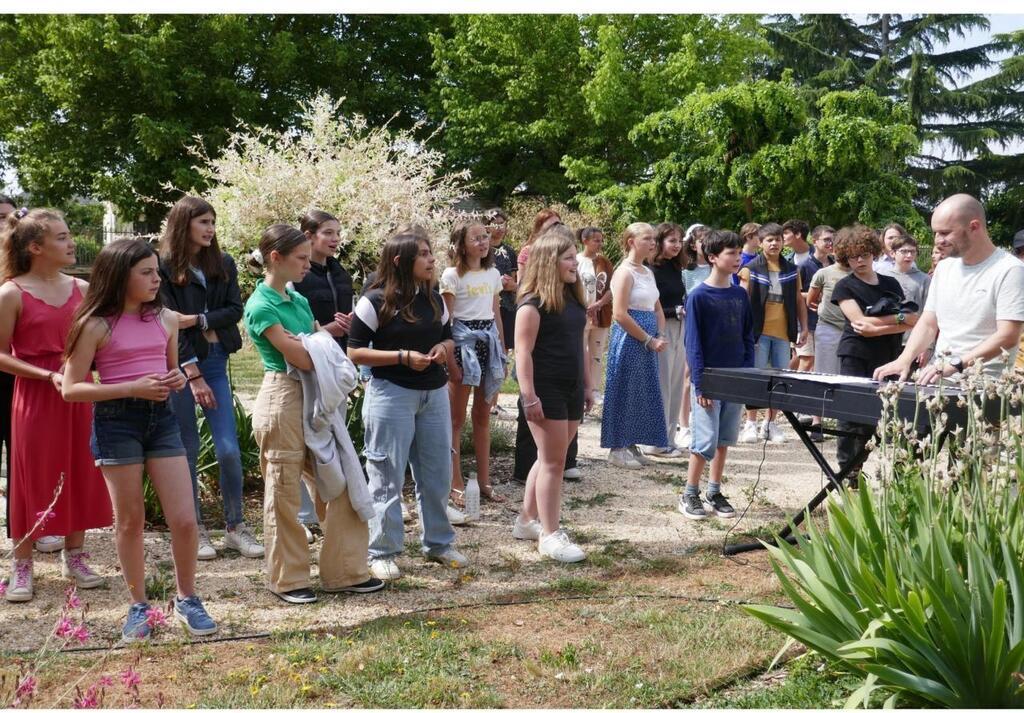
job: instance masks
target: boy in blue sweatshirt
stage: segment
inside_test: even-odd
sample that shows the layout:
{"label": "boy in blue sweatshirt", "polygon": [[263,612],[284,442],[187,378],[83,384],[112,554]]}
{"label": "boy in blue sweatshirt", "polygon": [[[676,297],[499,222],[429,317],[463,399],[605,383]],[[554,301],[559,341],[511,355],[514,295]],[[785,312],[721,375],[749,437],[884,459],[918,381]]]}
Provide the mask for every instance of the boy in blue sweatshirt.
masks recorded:
{"label": "boy in blue sweatshirt", "polygon": [[[705,519],[709,509],[721,518],[735,517],[735,510],[720,491],[728,447],[737,442],[743,405],[709,399],[703,395],[701,386],[704,369],[708,367],[754,367],[753,318],[749,298],[744,288],[733,285],[732,276],[740,269],[743,240],[731,231],[715,231],[704,241],[704,252],[713,269],[710,276],[689,294],[686,304],[685,346],[691,377],[691,444],[687,487],[678,504],[678,511],[690,519]],[[705,464],[711,461],[710,478],[706,493],[702,499],[698,487]]]}

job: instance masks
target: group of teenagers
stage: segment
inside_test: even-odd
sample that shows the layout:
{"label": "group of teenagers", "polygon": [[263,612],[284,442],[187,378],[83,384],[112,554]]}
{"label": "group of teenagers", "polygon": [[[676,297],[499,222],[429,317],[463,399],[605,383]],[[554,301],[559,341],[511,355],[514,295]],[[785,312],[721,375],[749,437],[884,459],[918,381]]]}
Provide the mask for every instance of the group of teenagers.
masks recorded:
{"label": "group of teenagers", "polygon": [[[148,474],[170,531],[176,586],[173,611],[193,635],[213,634],[218,628],[194,590],[197,561],[218,556],[202,523],[197,486],[197,405],[213,432],[226,528],[223,545],[247,557],[264,557],[268,590],[289,604],[313,603],[309,545],[320,530],[320,591],[367,594],[402,576],[396,560],[404,549],[403,485],[411,470],[424,557],[456,569],[469,563],[455,545],[455,525],[465,521],[459,444],[470,396],[476,478],[482,498],[499,501],[489,471],[489,422],[510,366],[519,386],[515,476],[525,482],[522,505],[510,533],[558,562],[580,562],[586,554],[560,526],[563,480],[580,477],[574,460],[578,425],[594,402],[603,401],[600,438],[612,464],[629,469],[689,452],[688,480],[677,509],[689,519],[736,514],[721,490],[728,446],[747,440],[780,441],[771,411],[761,424],[740,405],[710,399],[700,387],[708,367],[790,367],[857,376],[907,375],[917,363],[924,381],[947,377],[979,359],[990,369],[1003,348],[1015,353],[1024,314],[1024,265],[990,244],[979,202],[956,195],[935,210],[936,260],[986,253],[982,272],[965,258],[930,280],[915,265],[917,243],[900,226],[809,229],[803,221],[744,225],[738,233],[695,225],[631,223],[620,235],[622,260],[615,266],[604,255],[601,229],[570,230],[550,208],[539,212],[519,254],[506,242],[507,216],[498,208],[454,225],[445,268],[439,275],[429,233],[416,224],[397,225],[382,247],[379,263],[356,296],[351,275],[337,260],[341,226],[329,213],[311,209],[298,223],[270,225],[245,262],[264,276],[243,305],[235,261],[216,243],[216,211],[203,199],[187,195],[173,205],[157,251],[144,240],[116,240],[99,251],[88,283],[63,273],[75,260],[74,242],[59,211],[9,207],[1,228],[3,283],[0,287],[0,370],[15,377],[9,410],[7,524],[15,549],[5,597],[16,603],[33,598],[33,550],[61,551],[62,573],[83,590],[105,582],[88,563],[84,531],[111,526],[130,604],[121,635],[128,641],[149,637],[153,624],[145,591],[143,469]],[[227,361],[242,345],[240,321],[263,362],[264,378],[251,414],[264,483],[262,544],[242,518],[242,470]],[[345,428],[346,398],[360,379],[369,370],[362,410],[364,446],[360,460]],[[853,430],[837,444],[840,462],[870,433]],[[956,303],[956,293],[982,295],[989,284],[992,309]],[[929,350],[962,353],[958,361],[928,363]],[[703,496],[698,487],[708,462],[711,474]]]}

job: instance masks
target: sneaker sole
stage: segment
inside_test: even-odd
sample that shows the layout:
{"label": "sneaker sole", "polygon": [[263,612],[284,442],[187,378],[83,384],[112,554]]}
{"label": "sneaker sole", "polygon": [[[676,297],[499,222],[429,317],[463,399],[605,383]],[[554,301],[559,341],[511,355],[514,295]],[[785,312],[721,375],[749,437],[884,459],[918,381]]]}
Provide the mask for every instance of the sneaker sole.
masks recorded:
{"label": "sneaker sole", "polygon": [[543,557],[565,564],[571,564],[581,562],[587,558],[585,553],[581,556],[577,558],[570,558],[560,557],[550,554],[544,553],[540,553]]}
{"label": "sneaker sole", "polygon": [[318,602],[316,596],[313,599],[293,597],[285,593],[275,592],[270,590],[272,594],[286,603],[295,604],[310,604]]}
{"label": "sneaker sole", "polygon": [[386,580],[381,580],[381,584],[376,586],[368,587],[351,586],[336,588],[331,588],[321,587],[321,591],[328,593],[346,593],[363,594],[376,592],[386,588]]}
{"label": "sneaker sole", "polygon": [[5,594],[5,598],[7,602],[16,603],[24,603],[32,600],[34,596],[34,591],[26,594],[18,594],[8,590]]}
{"label": "sneaker sole", "polygon": [[453,561],[446,561],[440,558],[434,558],[427,555],[426,560],[429,562],[437,563],[451,569],[463,569],[468,567],[468,562],[465,564]]}
{"label": "sneaker sole", "polygon": [[677,511],[681,514],[689,519],[694,520],[700,520],[707,519],[707,514],[702,515],[698,515],[692,514],[686,511],[684,507],[680,506],[677,506]]}
{"label": "sneaker sole", "polygon": [[98,576],[96,580],[88,581],[84,581],[76,577],[73,573],[68,570],[62,569],[62,577],[74,580],[77,588],[82,589],[90,589],[102,586],[105,582],[105,578]]}
{"label": "sneaker sole", "polygon": [[198,636],[205,636],[214,634],[218,631],[218,627],[215,623],[211,629],[198,630],[191,627],[187,620],[187,618],[175,609],[174,614],[175,618],[183,624],[186,629],[190,634]]}
{"label": "sneaker sole", "polygon": [[265,550],[257,554],[248,554],[244,552],[238,548],[226,545],[225,550],[235,551],[241,556],[247,558],[253,559],[257,559],[264,558],[265,554]]}
{"label": "sneaker sole", "polygon": [[60,551],[64,549],[64,545],[62,541],[61,543],[42,545],[34,542],[34,549],[39,552],[48,554]]}
{"label": "sneaker sole", "polygon": [[213,555],[197,555],[197,560],[202,561],[210,561],[218,558],[218,554],[217,556],[216,550]]}

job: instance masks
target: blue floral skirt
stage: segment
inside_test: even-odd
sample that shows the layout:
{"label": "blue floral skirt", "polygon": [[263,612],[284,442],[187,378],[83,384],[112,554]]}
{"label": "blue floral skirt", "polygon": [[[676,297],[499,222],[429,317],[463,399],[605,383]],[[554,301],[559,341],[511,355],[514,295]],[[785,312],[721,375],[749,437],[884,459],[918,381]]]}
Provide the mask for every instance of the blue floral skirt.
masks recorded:
{"label": "blue floral skirt", "polygon": [[[606,380],[601,429],[601,448],[621,448],[637,444],[667,447],[668,443],[660,386],[657,354],[647,349],[617,324],[613,322],[608,350]],[[652,335],[658,331],[655,312],[630,309],[629,314],[643,330]]]}

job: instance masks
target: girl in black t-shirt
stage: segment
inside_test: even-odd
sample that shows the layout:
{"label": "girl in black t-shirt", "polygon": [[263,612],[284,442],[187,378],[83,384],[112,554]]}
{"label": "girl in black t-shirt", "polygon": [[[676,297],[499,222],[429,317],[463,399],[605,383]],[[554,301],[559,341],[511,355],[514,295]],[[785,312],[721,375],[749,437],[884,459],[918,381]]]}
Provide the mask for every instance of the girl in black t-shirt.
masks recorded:
{"label": "girl in black t-shirt", "polygon": [[407,464],[411,466],[422,523],[422,548],[428,559],[453,567],[465,567],[469,561],[454,548],[454,533],[446,511],[451,482],[451,413],[444,365],[454,349],[448,312],[441,297],[431,289],[435,260],[427,239],[409,232],[392,235],[384,246],[375,281],[355,306],[349,336],[349,356],[354,363],[371,366],[373,377],[367,386],[363,410],[366,469],[374,499],[375,516],[370,525],[370,571],[379,579],[394,580],[402,575],[394,560],[403,550],[404,533],[400,502]]}
{"label": "girl in black t-shirt", "polygon": [[522,509],[513,527],[513,536],[518,539],[537,540],[540,553],[561,562],[579,562],[586,555],[560,528],[562,472],[568,445],[575,435],[584,412],[592,405],[592,386],[585,364],[584,328],[586,323],[586,310],[582,287],[577,278],[575,239],[570,229],[557,225],[535,241],[520,284],[520,299],[516,320],[516,364],[522,404],[530,430],[538,447],[538,458],[528,474]]}
{"label": "girl in black t-shirt", "polygon": [[[843,311],[846,322],[838,347],[841,375],[871,377],[875,369],[896,358],[902,350],[901,335],[916,323],[917,315],[913,313],[892,313],[876,316],[867,316],[868,309],[885,299],[898,307],[905,297],[899,283],[895,278],[875,273],[873,262],[881,252],[881,244],[875,231],[861,224],[841,229],[835,242],[835,255],[839,264],[850,269],[851,273],[836,284],[830,300]],[[839,430],[857,432],[858,436],[839,436],[837,440],[837,457],[841,468],[852,460],[871,434],[873,428],[841,421]]]}

